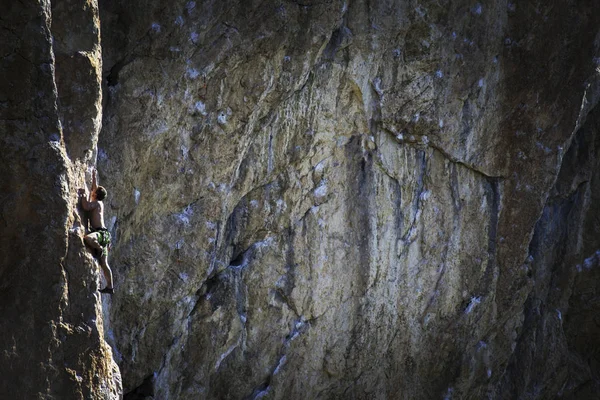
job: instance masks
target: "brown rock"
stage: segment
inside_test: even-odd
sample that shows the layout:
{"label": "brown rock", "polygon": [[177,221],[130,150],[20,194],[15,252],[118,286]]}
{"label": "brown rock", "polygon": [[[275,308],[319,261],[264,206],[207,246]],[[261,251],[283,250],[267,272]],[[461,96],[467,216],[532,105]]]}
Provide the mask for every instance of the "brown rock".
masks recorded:
{"label": "brown rock", "polygon": [[[3,317],[0,323],[0,373],[3,378],[0,383],[0,397],[18,399],[44,398],[79,399],[117,399],[121,390],[119,370],[104,339],[102,308],[97,290],[98,274],[93,260],[84,247],[82,239],[83,231],[76,208],[76,188],[82,185],[86,168],[93,160],[99,125],[83,125],[79,134],[88,138],[67,150],[63,136],[63,126],[70,126],[67,115],[100,121],[100,97],[99,76],[100,66],[99,37],[95,35],[95,55],[88,55],[88,66],[73,64],[67,67],[69,56],[57,44],[63,35],[73,38],[77,35],[77,27],[59,11],[53,16],[49,2],[34,3],[9,2],[2,6],[2,52],[0,90],[0,137],[2,152],[0,159],[1,180],[0,251],[2,258],[0,265],[0,311]],[[86,98],[62,97],[56,83],[59,71],[81,77],[82,92],[92,94]],[[94,8],[93,3],[71,1],[69,7]],[[97,64],[96,80],[91,79],[90,64]],[[76,147],[78,153],[72,160],[66,152]],[[98,29],[98,18],[88,21]],[[71,52],[79,46],[72,44]]]}
{"label": "brown rock", "polygon": [[[67,1],[50,5],[24,11],[21,3],[10,5],[1,49],[0,111],[3,127],[1,169],[8,178],[2,182],[2,252],[0,304],[7,318],[0,326],[4,355],[0,372],[15,379],[0,388],[7,390],[28,380],[33,394],[82,397],[119,396],[119,377],[106,338],[122,371],[125,399],[335,399],[501,399],[594,398],[600,389],[597,322],[600,261],[599,101],[598,42],[600,9],[592,0],[576,4],[377,1],[189,1],[178,3],[127,0],[100,3],[100,10],[88,2]],[[102,181],[109,189],[106,220],[115,240],[111,258],[117,292],[102,312],[95,293],[97,273],[82,244],[73,194],[97,155]],[[102,23],[103,90],[100,86],[99,18]]]}

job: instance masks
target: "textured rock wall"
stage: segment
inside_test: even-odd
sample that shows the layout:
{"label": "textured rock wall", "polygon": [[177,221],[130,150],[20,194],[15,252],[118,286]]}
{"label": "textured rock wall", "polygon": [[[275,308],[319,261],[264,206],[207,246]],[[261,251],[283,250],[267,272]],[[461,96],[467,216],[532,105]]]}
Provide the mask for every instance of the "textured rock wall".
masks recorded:
{"label": "textured rock wall", "polygon": [[[528,2],[422,1],[195,1],[118,0],[101,2],[75,1],[33,3],[8,2],[2,15],[0,102],[2,142],[0,295],[2,356],[0,394],[63,398],[114,398],[120,396],[119,365],[126,399],[257,399],[367,399],[594,398],[600,388],[597,320],[600,260],[599,111],[600,8],[594,1]],[[115,241],[110,257],[118,292],[102,306],[96,293],[98,274],[81,241],[82,231],[74,194],[97,158],[102,183],[109,188],[106,219]]]}
{"label": "textured rock wall", "polygon": [[[564,157],[556,182],[550,192],[529,247],[529,256],[525,264],[532,282],[532,288],[527,297],[523,314],[524,320],[517,346],[500,388],[505,398],[549,398],[560,397],[590,399],[597,397],[598,385],[598,323],[598,267],[600,263],[600,219],[598,204],[598,173],[600,169],[598,133],[599,121],[597,107],[580,124]],[[598,80],[589,89],[598,96]],[[590,100],[596,103],[598,98]]]}
{"label": "textured rock wall", "polygon": [[104,339],[100,298],[96,291],[98,275],[94,262],[85,250],[82,239],[81,217],[76,207],[76,188],[82,186],[87,168],[95,162],[95,149],[101,121],[101,62],[99,22],[97,3],[87,1],[68,1],[52,4],[48,1],[31,2],[3,1],[0,19],[0,76],[0,170],[2,177],[0,181],[0,312],[2,316],[0,323],[0,397],[8,399],[117,399],[121,390],[119,370]]}
{"label": "textured rock wall", "polygon": [[118,292],[110,307],[110,335],[130,398],[153,394],[158,398],[369,398],[592,398],[598,390],[597,281],[600,242],[598,212],[598,6],[593,1],[549,5],[542,1],[481,3],[469,1],[305,1],[263,1],[109,2],[101,7],[107,97],[98,160],[104,179],[113,190],[109,211],[117,245],[113,254]]}

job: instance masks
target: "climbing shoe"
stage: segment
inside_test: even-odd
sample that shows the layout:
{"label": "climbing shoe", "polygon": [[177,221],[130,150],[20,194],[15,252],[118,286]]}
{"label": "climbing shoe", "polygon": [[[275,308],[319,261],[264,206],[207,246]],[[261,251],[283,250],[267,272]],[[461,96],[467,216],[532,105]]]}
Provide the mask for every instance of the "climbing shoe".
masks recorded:
{"label": "climbing shoe", "polygon": [[101,293],[103,293],[112,295],[114,292],[114,288],[109,288],[107,287],[98,291]]}

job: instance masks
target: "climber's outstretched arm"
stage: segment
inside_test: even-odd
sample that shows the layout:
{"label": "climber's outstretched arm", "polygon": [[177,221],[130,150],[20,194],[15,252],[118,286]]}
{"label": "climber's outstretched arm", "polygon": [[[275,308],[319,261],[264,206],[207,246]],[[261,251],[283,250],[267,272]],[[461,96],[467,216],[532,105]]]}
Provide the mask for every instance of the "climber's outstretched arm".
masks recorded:
{"label": "climber's outstretched arm", "polygon": [[93,210],[99,206],[98,202],[94,199],[94,192],[97,186],[96,183],[96,172],[94,169],[93,178],[92,189],[89,193],[89,198],[87,192],[87,184],[85,188],[78,189],[78,196],[82,206],[84,210],[89,211]]}
{"label": "climber's outstretched arm", "polygon": [[92,174],[92,185],[90,195],[90,197],[92,193],[94,193],[97,188],[97,171],[94,167]]}
{"label": "climber's outstretched arm", "polygon": [[82,188],[78,189],[78,198],[84,210],[89,211],[94,208],[91,207],[92,202],[89,201],[86,194],[87,190]]}

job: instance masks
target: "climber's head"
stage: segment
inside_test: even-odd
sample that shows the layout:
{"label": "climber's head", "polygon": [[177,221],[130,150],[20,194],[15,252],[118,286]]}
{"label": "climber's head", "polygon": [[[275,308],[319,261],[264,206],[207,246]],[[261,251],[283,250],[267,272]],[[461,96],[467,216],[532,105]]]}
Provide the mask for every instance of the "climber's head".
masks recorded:
{"label": "climber's head", "polygon": [[106,198],[107,194],[107,193],[106,189],[102,186],[98,186],[95,191],[95,194],[96,200],[101,201]]}

